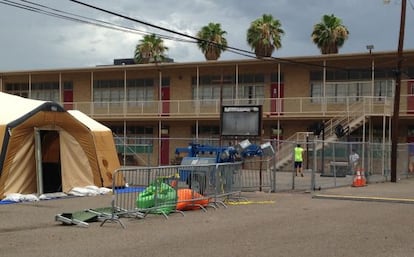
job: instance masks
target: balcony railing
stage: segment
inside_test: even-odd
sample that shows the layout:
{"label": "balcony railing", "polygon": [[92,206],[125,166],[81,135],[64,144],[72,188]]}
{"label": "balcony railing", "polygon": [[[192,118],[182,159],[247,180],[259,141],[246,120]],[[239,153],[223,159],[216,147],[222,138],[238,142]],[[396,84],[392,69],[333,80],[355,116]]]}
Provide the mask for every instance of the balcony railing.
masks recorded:
{"label": "balcony railing", "polygon": [[[359,113],[374,116],[388,116],[392,115],[393,103],[393,99],[389,97],[352,97],[313,98],[309,97],[276,98],[244,99],[226,99],[222,100],[222,105],[263,105],[263,117],[285,116],[283,117],[332,117],[343,114],[346,111],[351,111],[352,106],[356,103],[360,103],[362,107]],[[69,106],[74,109],[79,110],[92,117],[97,118],[109,118],[113,117],[124,118],[142,117],[153,118],[162,117],[185,118],[219,118],[220,114],[220,100],[166,100],[162,101],[117,102],[82,102],[64,103],[64,106]],[[400,116],[412,115],[414,112],[414,104],[410,105],[410,97],[414,96],[401,96]]]}

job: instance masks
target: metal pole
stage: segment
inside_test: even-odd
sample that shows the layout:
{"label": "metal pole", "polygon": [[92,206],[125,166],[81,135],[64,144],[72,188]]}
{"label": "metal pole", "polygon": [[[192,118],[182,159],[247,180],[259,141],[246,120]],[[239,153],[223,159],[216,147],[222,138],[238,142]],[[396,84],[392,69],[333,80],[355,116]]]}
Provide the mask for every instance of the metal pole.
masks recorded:
{"label": "metal pole", "polygon": [[306,169],[309,169],[309,136],[307,132],[306,137]]}
{"label": "metal pole", "polygon": [[[324,174],[325,158],[325,153],[324,155],[325,149],[324,150],[325,146],[325,125],[323,125],[322,130],[322,145],[321,160],[322,164],[321,165],[321,175],[326,175]],[[322,123],[325,124],[325,122]]]}
{"label": "metal pole", "polygon": [[126,121],[124,118],[123,125],[123,165],[125,168],[126,164],[126,155],[127,153],[126,154],[127,134],[127,126]]}
{"label": "metal pole", "polygon": [[37,189],[37,195],[39,196],[43,194],[44,193],[43,186],[43,178],[42,161],[41,142],[40,130],[36,127],[34,128],[35,142],[35,151],[36,169]]}
{"label": "metal pole", "polygon": [[317,153],[316,148],[317,144],[316,141],[316,137],[313,137],[313,166],[311,178],[311,190],[316,190],[315,175],[315,174],[317,167]]}
{"label": "metal pole", "polygon": [[397,61],[396,80],[394,100],[394,106],[392,120],[392,136],[391,159],[391,182],[397,182],[397,152],[399,128],[399,118],[401,83],[401,69],[403,58],[403,53],[404,35],[405,27],[406,5],[406,0],[402,0],[401,11],[400,29],[398,46]]}

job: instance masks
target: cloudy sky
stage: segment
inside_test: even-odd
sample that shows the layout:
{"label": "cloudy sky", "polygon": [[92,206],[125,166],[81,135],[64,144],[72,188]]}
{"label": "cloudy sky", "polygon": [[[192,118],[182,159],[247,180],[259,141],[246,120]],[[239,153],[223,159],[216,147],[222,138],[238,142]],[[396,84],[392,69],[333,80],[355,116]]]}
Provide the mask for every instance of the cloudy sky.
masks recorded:
{"label": "cloudy sky", "polygon": [[[397,50],[401,8],[401,0],[390,0],[390,4],[384,4],[384,0],[167,0],[82,0],[80,1],[125,16],[189,35],[194,36],[201,27],[211,22],[220,23],[223,30],[228,31],[226,36],[229,46],[250,51],[246,41],[246,31],[252,21],[265,14],[272,14],[274,18],[279,19],[286,34],[282,37],[282,48],[273,53],[273,57],[288,57],[318,55],[319,51],[309,38],[314,24],[321,22],[323,14],[332,14],[341,19],[350,32],[350,36],[339,53],[355,53],[367,51],[366,45],[374,45],[374,51],[393,51]],[[86,67],[111,64],[115,58],[133,58],[135,46],[142,37],[142,32],[162,34],[171,37],[176,35],[66,0],[49,0],[13,1],[0,0],[0,71]],[[200,61],[205,59],[195,44],[174,40],[164,40],[169,49],[168,55],[177,62]],[[406,28],[404,49],[414,49],[414,0],[407,0]],[[106,22],[111,26],[115,24],[124,28],[131,28],[129,32],[92,25],[30,11],[35,9],[81,20],[92,19]],[[220,60],[247,58],[230,52],[225,52]],[[28,5],[23,9],[15,6]]]}

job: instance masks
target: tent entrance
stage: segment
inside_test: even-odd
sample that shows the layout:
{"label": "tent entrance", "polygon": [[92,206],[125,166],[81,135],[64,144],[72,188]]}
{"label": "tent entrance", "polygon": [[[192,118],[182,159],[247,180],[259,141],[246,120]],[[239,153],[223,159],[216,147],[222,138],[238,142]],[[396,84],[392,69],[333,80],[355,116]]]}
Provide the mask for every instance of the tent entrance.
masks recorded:
{"label": "tent entrance", "polygon": [[45,130],[35,129],[35,145],[36,151],[35,156],[36,162],[37,190],[38,194],[62,192],[62,176],[61,172],[60,149],[60,141],[59,132],[55,130]]}

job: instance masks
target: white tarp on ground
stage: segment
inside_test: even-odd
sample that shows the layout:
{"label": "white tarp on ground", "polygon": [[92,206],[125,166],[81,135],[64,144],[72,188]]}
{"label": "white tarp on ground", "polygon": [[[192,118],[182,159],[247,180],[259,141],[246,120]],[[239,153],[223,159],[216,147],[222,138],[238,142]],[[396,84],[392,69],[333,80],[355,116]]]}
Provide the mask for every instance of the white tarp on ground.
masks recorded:
{"label": "white tarp on ground", "polygon": [[17,202],[32,202],[41,200],[45,200],[57,198],[61,198],[67,196],[92,196],[103,195],[112,192],[112,190],[104,187],[98,188],[100,187],[92,186],[88,186],[84,187],[75,187],[66,194],[45,194],[41,195],[38,197],[34,194],[26,194],[12,193],[7,195],[2,201]]}

